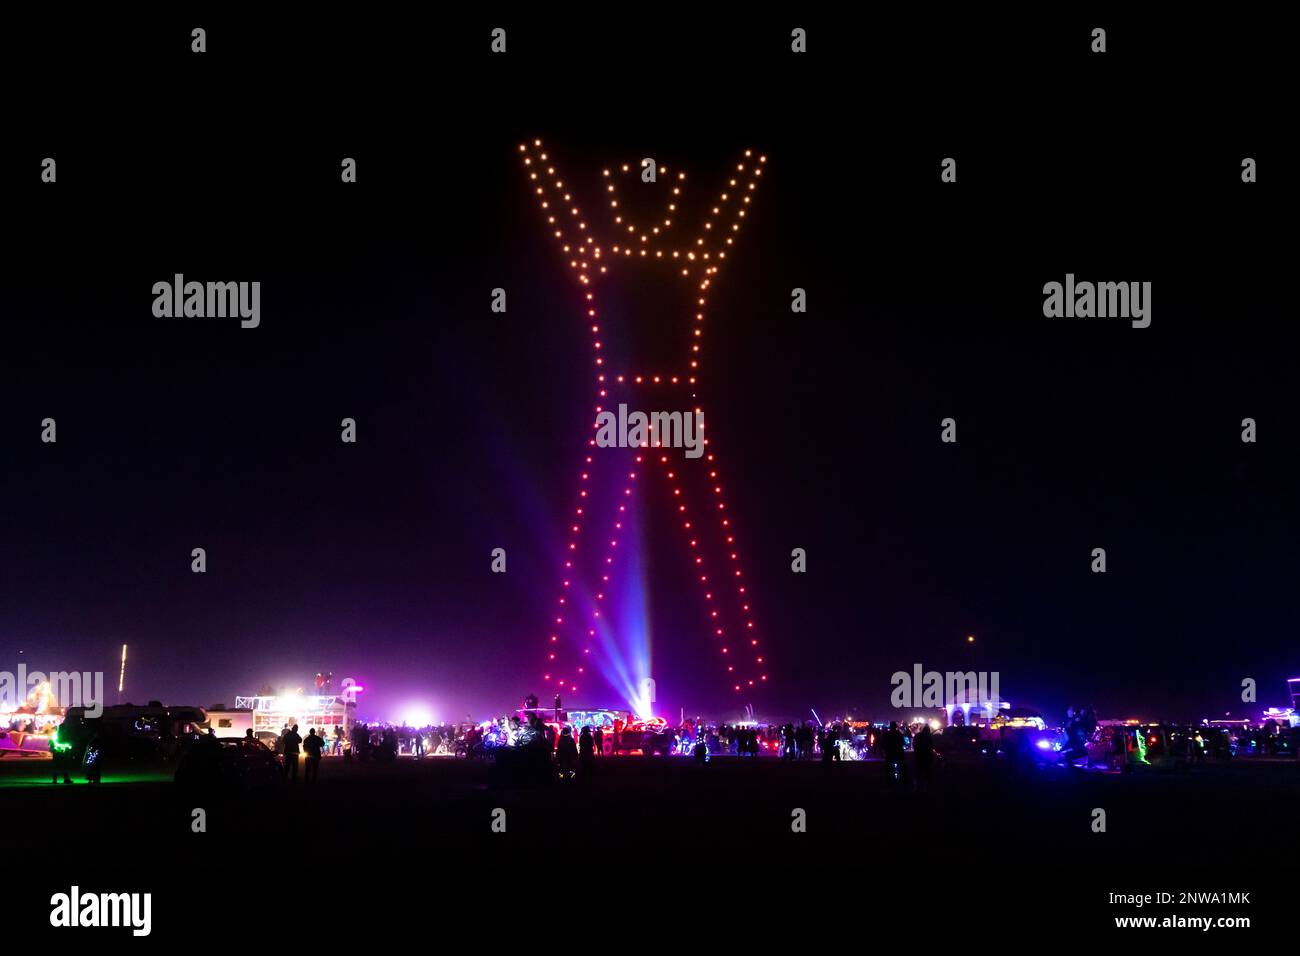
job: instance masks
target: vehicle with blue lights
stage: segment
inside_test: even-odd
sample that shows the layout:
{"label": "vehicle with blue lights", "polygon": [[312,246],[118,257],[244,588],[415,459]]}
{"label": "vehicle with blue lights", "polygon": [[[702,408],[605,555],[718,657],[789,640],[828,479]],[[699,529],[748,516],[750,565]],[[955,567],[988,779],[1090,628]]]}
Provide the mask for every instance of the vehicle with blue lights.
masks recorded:
{"label": "vehicle with blue lights", "polygon": [[146,706],[122,705],[104,708],[100,717],[88,717],[82,707],[69,708],[58,732],[60,743],[68,746],[69,759],[80,766],[87,780],[98,782],[104,773],[126,773],[172,767],[200,736],[199,726],[207,720],[203,709],[196,707],[166,707],[157,701]]}

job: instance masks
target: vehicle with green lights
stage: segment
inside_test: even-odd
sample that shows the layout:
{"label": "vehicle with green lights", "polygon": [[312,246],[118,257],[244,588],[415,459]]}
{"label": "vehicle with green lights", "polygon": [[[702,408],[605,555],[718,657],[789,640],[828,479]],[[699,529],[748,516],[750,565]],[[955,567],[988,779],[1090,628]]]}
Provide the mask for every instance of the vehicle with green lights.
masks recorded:
{"label": "vehicle with green lights", "polygon": [[104,708],[98,717],[89,717],[81,707],[69,708],[58,732],[59,743],[69,746],[69,758],[80,767],[87,780],[98,782],[105,773],[133,773],[174,768],[183,754],[200,736],[199,726],[207,719],[202,708],[186,706],[170,707],[151,701],[147,706],[123,705]]}

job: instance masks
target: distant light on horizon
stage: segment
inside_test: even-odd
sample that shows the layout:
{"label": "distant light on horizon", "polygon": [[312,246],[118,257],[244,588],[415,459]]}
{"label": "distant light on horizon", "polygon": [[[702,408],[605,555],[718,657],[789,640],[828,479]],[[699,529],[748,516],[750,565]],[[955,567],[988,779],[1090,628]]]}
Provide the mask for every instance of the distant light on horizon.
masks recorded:
{"label": "distant light on horizon", "polygon": [[401,710],[403,724],[410,727],[421,727],[428,726],[438,723],[431,707],[426,704],[418,703],[410,703]]}

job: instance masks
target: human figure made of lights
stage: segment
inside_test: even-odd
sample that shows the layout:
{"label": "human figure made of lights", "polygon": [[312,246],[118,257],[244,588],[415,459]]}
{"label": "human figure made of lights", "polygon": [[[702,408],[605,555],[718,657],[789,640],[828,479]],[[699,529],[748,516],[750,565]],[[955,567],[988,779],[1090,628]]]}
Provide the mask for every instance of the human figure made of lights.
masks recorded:
{"label": "human figure made of lights", "polygon": [[[592,431],[601,412],[626,402],[628,409],[702,411],[696,400],[706,306],[720,268],[728,262],[768,159],[747,148],[727,172],[721,192],[693,237],[674,221],[687,176],[659,165],[656,176],[666,177],[672,192],[662,219],[652,223],[634,223],[619,199],[619,180],[640,174],[640,164],[621,164],[602,170],[601,185],[613,223],[609,234],[589,220],[547,148],[539,139],[519,145],[519,156],[551,236],[561,248],[582,295],[582,322],[590,330],[597,397]],[[766,660],[753,618],[733,521],[728,510],[713,440],[705,437],[701,459],[686,460],[679,449],[660,448],[654,434],[641,448],[598,448],[593,436],[578,470],[578,494],[568,522],[560,590],[548,628],[541,677],[545,686],[576,695],[609,629],[608,600],[626,509],[645,471],[659,471],[669,485],[673,515],[704,600],[707,631],[730,690],[739,696],[763,685],[768,679]],[[680,370],[613,368],[602,340],[601,302],[609,303],[618,270],[659,269],[665,282],[679,283],[690,315],[688,364]],[[609,506],[597,501],[592,482],[603,455],[625,456]],[[688,500],[695,484],[705,488],[698,500]],[[649,405],[630,400],[633,393],[646,396]]]}

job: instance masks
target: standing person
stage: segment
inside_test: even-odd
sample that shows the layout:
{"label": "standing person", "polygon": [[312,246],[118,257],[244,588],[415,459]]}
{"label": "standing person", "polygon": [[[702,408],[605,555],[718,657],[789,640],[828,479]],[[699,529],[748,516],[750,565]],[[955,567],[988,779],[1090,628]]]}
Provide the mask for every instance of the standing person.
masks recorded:
{"label": "standing person", "polygon": [[97,732],[85,749],[83,758],[86,762],[84,769],[87,783],[98,784],[102,782],[102,754],[100,753],[101,735]]}
{"label": "standing person", "polygon": [[603,745],[604,733],[602,727],[596,727],[593,737],[595,754],[603,756]]}
{"label": "standing person", "polygon": [[590,778],[594,763],[595,741],[590,726],[583,726],[579,740],[579,763],[581,775],[584,781]]}
{"label": "standing person", "polygon": [[286,777],[290,781],[296,782],[298,777],[299,747],[303,740],[298,733],[298,725],[294,724],[291,728],[285,731],[282,739],[286,773]]}
{"label": "standing person", "polygon": [[310,728],[308,738],[302,743],[307,755],[305,777],[305,783],[312,784],[317,781],[320,762],[325,744],[323,737],[316,734],[315,728]]}
{"label": "standing person", "polygon": [[828,726],[824,731],[819,742],[822,761],[825,766],[829,767],[831,762],[839,759],[838,744],[838,730],[833,726]]}
{"label": "standing person", "polygon": [[344,732],[341,724],[335,727],[334,735],[333,754],[338,757],[342,754],[343,746],[343,738]]}
{"label": "standing person", "polygon": [[921,729],[914,738],[913,748],[915,757],[916,777],[917,790],[927,790],[930,782],[933,764],[933,743],[930,729],[927,723]]}
{"label": "standing person", "polygon": [[906,777],[904,758],[904,740],[896,721],[891,721],[888,729],[883,736],[883,747],[886,763],[887,775],[901,783]]}
{"label": "standing person", "polygon": [[370,729],[366,724],[355,725],[351,734],[352,752],[358,760],[368,760],[370,749]]}
{"label": "standing person", "polygon": [[72,761],[70,757],[71,749],[69,745],[61,742],[59,733],[57,731],[50,735],[49,745],[52,767],[52,783],[57,784],[61,774],[64,784],[72,784],[72,780],[69,772]]}
{"label": "standing person", "polygon": [[1093,710],[1089,705],[1084,711],[1082,720],[1084,735],[1084,749],[1087,756],[1086,767],[1091,768],[1093,761],[1090,746],[1093,742],[1098,728],[1097,719]]}
{"label": "standing person", "polygon": [[557,761],[562,777],[569,778],[573,776],[578,760],[578,752],[569,727],[565,725],[558,740],[557,755]]}

